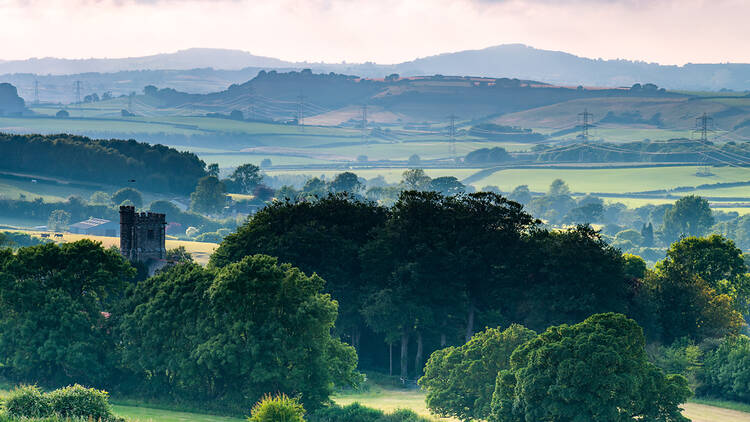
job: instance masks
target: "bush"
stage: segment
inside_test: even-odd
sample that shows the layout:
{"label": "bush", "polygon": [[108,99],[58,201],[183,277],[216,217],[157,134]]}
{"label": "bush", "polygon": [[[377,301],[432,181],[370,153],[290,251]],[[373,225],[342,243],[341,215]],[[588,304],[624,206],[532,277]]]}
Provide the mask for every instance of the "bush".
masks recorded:
{"label": "bush", "polygon": [[698,394],[718,397],[729,400],[736,400],[744,402],[750,402],[750,338],[743,335],[726,338],[717,349],[707,354],[704,363],[703,371],[700,378],[703,384],[698,390]]}
{"label": "bush", "polygon": [[5,402],[5,409],[9,416],[17,418],[25,417],[28,418],[37,418],[49,416],[52,412],[48,397],[45,396],[37,386],[20,386],[11,391]]}
{"label": "bush", "polygon": [[428,422],[428,420],[419,416],[410,410],[400,409],[390,414],[386,414],[380,410],[370,408],[363,406],[358,403],[354,403],[346,407],[335,406],[331,406],[320,409],[311,414],[307,419],[308,422]]}
{"label": "bush", "polygon": [[73,417],[92,418],[96,420],[108,421],[114,419],[111,407],[108,401],[108,392],[91,388],[86,388],[77,384],[53,391],[47,395],[53,412],[63,417]]}
{"label": "bush", "polygon": [[295,399],[290,398],[284,394],[274,396],[266,395],[257,403],[253,407],[251,411],[251,417],[247,419],[251,422],[304,422],[303,416],[305,411],[302,405]]}

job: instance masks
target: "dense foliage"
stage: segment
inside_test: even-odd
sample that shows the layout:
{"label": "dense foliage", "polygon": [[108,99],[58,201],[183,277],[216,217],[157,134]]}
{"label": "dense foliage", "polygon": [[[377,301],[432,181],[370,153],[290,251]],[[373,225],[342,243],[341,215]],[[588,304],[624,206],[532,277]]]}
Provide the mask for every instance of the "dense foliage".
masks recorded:
{"label": "dense foliage", "polygon": [[260,401],[255,404],[251,410],[251,415],[248,421],[251,422],[304,422],[303,416],[305,412],[304,408],[297,400],[282,394],[274,396],[266,395]]}
{"label": "dense foliage", "polygon": [[153,145],[132,140],[105,140],[69,135],[20,135],[0,134],[0,148],[4,152],[0,157],[0,167],[7,171],[23,172],[76,180],[93,180],[118,186],[126,185],[129,180],[135,180],[142,189],[153,191],[186,194],[191,192],[199,179],[205,175],[205,163],[192,153],[179,151],[162,145]]}
{"label": "dense foliage", "polygon": [[354,403],[350,405],[342,407],[334,405],[323,408],[311,413],[306,419],[309,422],[428,422],[428,419],[419,416],[410,410],[402,409],[387,414],[380,410],[370,408],[362,406],[358,403]]}
{"label": "dense foliage", "polygon": [[76,384],[45,393],[36,386],[21,386],[13,389],[5,400],[4,407],[7,415],[12,418],[23,419],[30,418],[34,419],[56,417],[67,420],[78,418],[106,422],[116,422],[121,420],[114,416],[108,400],[109,396],[107,392],[86,387]]}
{"label": "dense foliage", "polygon": [[609,313],[593,315],[581,323],[570,326],[566,325],[551,327],[534,339],[520,346],[512,355],[509,369],[498,373],[490,421],[515,422],[552,420],[565,421],[632,421],[639,420],[656,422],[687,421],[682,415],[679,407],[691,394],[685,378],[678,375],[665,376],[662,371],[647,361],[644,336],[640,327],[633,321],[622,315]]}
{"label": "dense foliage", "polygon": [[247,408],[264,394],[271,391],[299,395],[307,408],[314,408],[327,400],[335,384],[352,385],[358,383],[358,376],[354,371],[357,360],[354,350],[330,335],[337,313],[337,304],[321,291],[325,283],[317,276],[306,277],[301,271],[286,264],[280,265],[271,257],[256,254],[217,270],[207,269],[192,263],[182,264],[140,283],[132,289],[122,321],[123,361],[126,367],[149,379],[152,388],[186,398],[223,403],[227,407],[239,410]]}
{"label": "dense foliage", "polygon": [[491,402],[495,387],[495,379],[500,371],[509,369],[511,355],[518,346],[536,337],[536,333],[519,325],[512,325],[504,331],[490,328],[473,336],[469,342],[459,347],[450,347],[436,351],[432,354],[425,367],[425,374],[419,381],[420,386],[427,392],[426,405],[433,413],[446,417],[454,417],[464,420],[474,420],[487,419],[491,412]]}
{"label": "dense foliage", "polygon": [[742,335],[734,337],[729,337],[722,341],[718,348],[708,353],[704,362],[705,367],[700,376],[702,384],[699,391],[707,395],[746,402],[750,402],[750,338]]}
{"label": "dense foliage", "polygon": [[60,245],[47,244],[19,249],[15,254],[8,249],[0,251],[0,357],[5,374],[17,380],[36,382],[46,385],[60,385],[79,381],[91,385],[102,386],[114,376],[116,367],[115,340],[109,333],[112,328],[106,312],[111,312],[124,288],[124,283],[134,275],[132,267],[122,259],[118,251],[102,248],[100,244],[87,240]]}

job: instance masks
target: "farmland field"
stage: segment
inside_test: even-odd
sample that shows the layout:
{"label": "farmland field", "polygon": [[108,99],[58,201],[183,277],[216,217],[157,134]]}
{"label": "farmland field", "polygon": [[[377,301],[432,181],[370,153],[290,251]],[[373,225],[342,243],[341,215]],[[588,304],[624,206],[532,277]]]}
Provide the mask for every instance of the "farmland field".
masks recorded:
{"label": "farmland field", "polygon": [[505,191],[509,191],[519,185],[528,185],[531,191],[545,192],[552,181],[559,178],[565,181],[573,192],[596,192],[621,193],[668,189],[684,186],[695,186],[703,184],[750,181],[750,169],[725,167],[711,169],[715,176],[705,177],[695,176],[699,168],[695,166],[678,166],[676,167],[659,167],[608,169],[556,169],[552,168],[512,169],[500,170],[471,184],[477,186],[494,185]]}
{"label": "farmland field", "polygon": [[[193,257],[195,261],[201,264],[207,264],[211,254],[219,246],[214,243],[166,239],[166,248],[171,249],[183,246]],[[80,234],[63,233],[62,242],[73,242],[84,239],[90,239],[94,241],[101,242],[104,248],[115,247],[120,247],[120,237],[100,236]],[[35,231],[17,230],[34,236],[38,236],[48,232]]]}

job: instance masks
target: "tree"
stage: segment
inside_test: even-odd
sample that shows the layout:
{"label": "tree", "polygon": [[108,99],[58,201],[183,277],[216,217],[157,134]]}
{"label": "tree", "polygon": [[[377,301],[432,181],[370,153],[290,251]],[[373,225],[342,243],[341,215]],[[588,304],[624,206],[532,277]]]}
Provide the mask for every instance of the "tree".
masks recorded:
{"label": "tree", "polygon": [[101,244],[86,239],[75,242],[58,245],[51,243],[19,249],[16,255],[8,250],[0,251],[0,360],[6,375],[15,381],[34,382],[44,386],[56,386],[78,382],[101,385],[112,381],[118,358],[114,339],[111,335],[112,325],[107,313],[112,312],[128,281],[135,275],[134,268],[115,250],[102,248]]}
{"label": "tree", "polygon": [[719,337],[738,332],[743,323],[742,315],[736,309],[731,297],[725,294],[720,294],[698,275],[689,273],[683,268],[672,265],[657,265],[656,271],[649,272],[644,280],[644,284],[656,308],[659,321],[662,331],[661,340],[668,344],[679,338],[687,337],[697,341],[712,337]]}
{"label": "tree", "polygon": [[205,176],[199,180],[194,192],[190,195],[191,201],[191,209],[196,212],[203,213],[217,213],[221,211],[227,203],[225,186],[216,176]]}
{"label": "tree", "polygon": [[241,121],[244,120],[244,115],[242,111],[238,110],[234,109],[236,110],[232,110],[229,116],[229,118],[233,120],[237,120]]}
{"label": "tree", "polygon": [[108,193],[101,191],[95,191],[91,196],[89,200],[90,204],[103,205],[108,205],[112,204],[112,197]]}
{"label": "tree", "polygon": [[698,196],[690,195],[677,200],[672,208],[667,210],[664,215],[663,232],[664,240],[670,243],[676,241],[682,236],[701,236],[707,233],[707,232],[715,222],[708,201]]}
{"label": "tree", "polygon": [[410,166],[416,166],[420,165],[421,161],[421,157],[417,154],[412,154],[408,159],[408,160],[407,164]]}
{"label": "tree", "polygon": [[268,168],[272,166],[272,162],[271,159],[267,158],[264,158],[260,163],[260,168]]}
{"label": "tree", "polygon": [[644,223],[641,231],[641,235],[643,239],[643,246],[648,247],[652,247],[654,244],[654,233],[653,226],[651,222],[647,223],[649,224]]}
{"label": "tree", "polygon": [[555,179],[550,185],[549,189],[547,193],[550,196],[565,196],[570,195],[570,190],[567,184],[563,180],[559,179]]}
{"label": "tree", "polygon": [[571,210],[566,216],[565,219],[571,223],[582,224],[588,224],[597,221],[603,214],[604,210],[603,205],[596,203],[587,203]]}
{"label": "tree", "polygon": [[112,195],[112,202],[117,206],[118,206],[128,199],[135,207],[139,208],[143,205],[143,201],[141,193],[137,190],[129,187],[120,189]]}
{"label": "tree", "polygon": [[219,164],[215,163],[212,163],[207,165],[207,175],[217,177],[219,176]]}
{"label": "tree", "polygon": [[260,172],[260,168],[253,164],[245,164],[236,168],[229,179],[231,180],[234,188],[238,193],[251,194],[255,187],[262,182],[263,176]]}
{"label": "tree", "polygon": [[609,313],[593,315],[581,323],[570,326],[566,325],[551,327],[534,339],[520,346],[512,355],[509,370],[501,371],[497,378],[492,404],[492,421],[505,422],[544,421],[548,420],[565,421],[624,422],[636,420],[673,422],[689,420],[682,416],[680,406],[691,394],[687,380],[679,375],[665,376],[662,371],[649,362],[645,350],[645,339],[641,328],[632,320],[620,314]]}
{"label": "tree", "polygon": [[431,180],[430,176],[427,176],[423,169],[416,168],[404,171],[402,175],[402,180],[401,182],[404,186],[406,190],[427,190]]}
{"label": "tree", "polygon": [[255,401],[267,391],[277,391],[294,395],[299,394],[306,407],[314,408],[327,401],[334,385],[356,385],[358,378],[355,370],[357,361],[355,350],[330,336],[337,314],[337,304],[322,292],[324,281],[315,275],[309,277],[287,264],[279,265],[276,258],[260,255],[247,257],[218,271],[216,278],[207,293],[211,308],[212,323],[218,330],[194,351],[196,359],[223,376],[222,384],[227,386],[226,394],[240,400],[249,397]]}
{"label": "tree", "polygon": [[726,337],[716,349],[708,353],[704,361],[704,367],[699,377],[702,384],[699,389],[699,393],[731,400],[736,400],[747,402],[750,398],[750,338],[744,335]]}
{"label": "tree", "polygon": [[325,288],[339,304],[339,317],[336,327],[337,332],[359,350],[359,339],[365,328],[360,310],[365,287],[361,279],[362,265],[361,249],[384,223],[387,215],[386,209],[368,201],[363,201],[346,194],[331,194],[314,201],[276,201],[260,210],[234,233],[227,236],[211,258],[211,265],[222,267],[240,260],[246,255],[265,254],[278,257],[282,262],[292,262],[306,273],[316,273],[327,281]]}
{"label": "tree", "polygon": [[458,179],[452,176],[443,176],[431,180],[428,188],[433,191],[440,193],[446,196],[451,196],[458,195],[465,192],[466,188]]}
{"label": "tree", "polygon": [[475,335],[469,342],[459,347],[451,347],[434,352],[427,363],[424,376],[419,380],[419,385],[427,392],[426,405],[435,414],[445,417],[455,417],[464,421],[477,420],[485,420],[491,415],[491,402],[497,376],[500,371],[510,369],[510,356],[517,347],[536,337],[536,333],[519,325],[512,325],[505,330],[488,329]]}
{"label": "tree", "polygon": [[358,193],[362,189],[363,185],[359,180],[356,174],[349,172],[339,173],[329,184],[329,189],[334,193],[342,193],[346,192],[354,194]]}
{"label": "tree", "polygon": [[71,219],[71,215],[69,212],[59,209],[52,211],[48,219],[47,228],[52,231],[62,231],[68,228]]}
{"label": "tree", "polygon": [[302,189],[302,194],[306,197],[322,197],[326,195],[327,191],[327,186],[326,182],[316,177],[307,180]]}
{"label": "tree", "polygon": [[69,112],[65,110],[59,110],[56,114],[55,116],[58,118],[69,118],[70,116]]}
{"label": "tree", "polygon": [[529,203],[532,199],[530,191],[527,185],[520,185],[513,190],[508,197],[511,200],[525,205]]}
{"label": "tree", "polygon": [[659,270],[666,273],[673,272],[682,272],[699,277],[719,294],[725,294],[732,298],[737,310],[744,314],[748,313],[750,302],[750,281],[746,274],[748,270],[744,260],[742,250],[736,247],[733,241],[715,234],[704,238],[692,237],[684,238],[670,246],[665,259],[658,264]]}

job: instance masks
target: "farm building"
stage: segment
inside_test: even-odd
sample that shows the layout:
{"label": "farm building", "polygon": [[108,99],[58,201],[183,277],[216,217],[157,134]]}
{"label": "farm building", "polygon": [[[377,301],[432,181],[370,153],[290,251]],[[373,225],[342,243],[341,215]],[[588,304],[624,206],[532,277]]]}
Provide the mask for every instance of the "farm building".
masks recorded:
{"label": "farm building", "polygon": [[70,225],[69,230],[71,233],[92,235],[107,236],[114,237],[119,236],[119,224],[116,223],[109,220],[91,217],[87,220]]}

